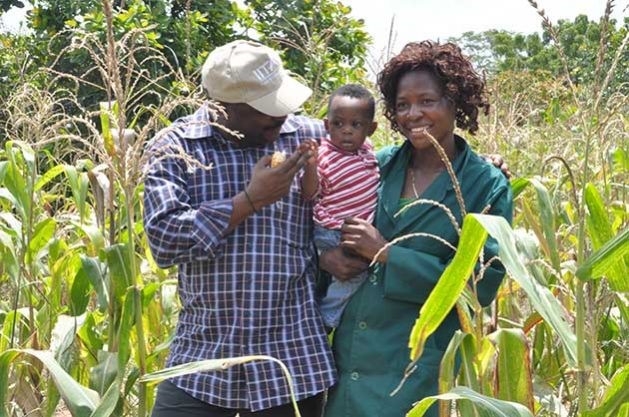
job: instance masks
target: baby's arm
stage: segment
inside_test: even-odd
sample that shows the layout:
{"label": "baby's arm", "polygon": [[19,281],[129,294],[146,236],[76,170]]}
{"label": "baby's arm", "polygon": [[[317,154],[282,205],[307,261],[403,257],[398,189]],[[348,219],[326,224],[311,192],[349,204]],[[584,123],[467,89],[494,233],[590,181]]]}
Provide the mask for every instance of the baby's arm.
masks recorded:
{"label": "baby's arm", "polygon": [[302,152],[308,151],[312,154],[305,166],[303,175],[301,179],[302,193],[303,197],[307,200],[313,199],[317,195],[319,187],[319,179],[317,169],[317,154],[318,146],[317,142],[311,139],[307,139],[301,144],[299,148]]}

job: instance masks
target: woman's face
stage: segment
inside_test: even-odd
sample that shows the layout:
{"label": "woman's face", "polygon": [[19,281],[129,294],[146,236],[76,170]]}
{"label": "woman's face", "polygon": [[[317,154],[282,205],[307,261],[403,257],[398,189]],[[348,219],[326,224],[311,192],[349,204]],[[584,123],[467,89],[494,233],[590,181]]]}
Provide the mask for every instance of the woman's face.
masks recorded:
{"label": "woman's face", "polygon": [[443,146],[452,141],[455,122],[455,110],[451,101],[444,95],[443,90],[439,82],[431,72],[422,70],[407,72],[400,79],[398,85],[395,106],[395,119],[402,134],[411,142],[415,149],[422,150],[432,147],[429,139],[425,132],[429,133]]}

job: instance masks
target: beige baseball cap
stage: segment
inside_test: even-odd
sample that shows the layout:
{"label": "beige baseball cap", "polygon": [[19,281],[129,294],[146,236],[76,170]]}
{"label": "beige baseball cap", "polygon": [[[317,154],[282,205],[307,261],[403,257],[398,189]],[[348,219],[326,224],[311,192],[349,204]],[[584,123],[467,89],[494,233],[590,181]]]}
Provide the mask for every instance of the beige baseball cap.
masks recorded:
{"label": "beige baseball cap", "polygon": [[255,42],[238,40],[217,48],[210,53],[202,68],[202,84],[212,99],[227,103],[245,103],[265,114],[277,117],[285,116],[297,110],[308,98],[312,94],[312,90],[291,77],[284,68],[280,57],[275,51],[268,47]]}

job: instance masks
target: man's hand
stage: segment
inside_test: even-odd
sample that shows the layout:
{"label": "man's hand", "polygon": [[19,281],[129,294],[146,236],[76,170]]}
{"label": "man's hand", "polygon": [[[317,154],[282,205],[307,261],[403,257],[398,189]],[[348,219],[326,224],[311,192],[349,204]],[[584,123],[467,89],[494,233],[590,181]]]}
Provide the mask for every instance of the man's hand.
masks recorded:
{"label": "man's hand", "polygon": [[369,263],[365,260],[361,258],[349,255],[340,247],[336,247],[336,248],[325,251],[319,256],[319,264],[320,268],[328,272],[341,281],[346,281],[364,271],[368,268]]}
{"label": "man's hand", "polygon": [[[347,218],[341,228],[342,235],[341,238],[341,246],[364,258],[371,260],[387,243],[378,230],[369,222],[365,220],[357,218]],[[379,254],[378,261],[384,263],[387,259],[388,251],[386,250]]]}
{"label": "man's hand", "polygon": [[295,175],[301,168],[305,166],[311,155],[309,149],[303,152],[298,150],[294,153],[284,162],[276,168],[270,168],[271,155],[263,156],[254,167],[250,182],[246,189],[247,193],[251,199],[256,211],[264,206],[274,203],[287,195],[290,189],[291,184]]}
{"label": "man's hand", "polygon": [[502,171],[503,174],[509,179],[513,176],[510,170],[508,165],[501,155],[497,154],[490,154],[481,156],[487,161]]}

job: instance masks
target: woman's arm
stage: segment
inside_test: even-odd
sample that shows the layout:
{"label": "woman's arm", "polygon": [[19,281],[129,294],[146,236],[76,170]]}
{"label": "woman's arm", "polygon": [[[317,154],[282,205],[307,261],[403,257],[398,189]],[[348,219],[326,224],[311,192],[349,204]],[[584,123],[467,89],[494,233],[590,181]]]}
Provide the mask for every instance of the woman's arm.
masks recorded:
{"label": "woman's arm", "polygon": [[[452,258],[452,256],[446,259],[430,254],[399,245],[392,245],[384,254],[379,256],[378,260],[383,266],[385,296],[394,299],[421,304],[426,300]],[[387,242],[375,228],[367,222],[357,219],[353,219],[343,226],[342,246],[349,248],[365,258],[371,259]],[[500,263],[495,260],[485,271],[483,277],[479,282],[477,287],[479,300],[482,305],[488,305],[492,301],[504,275],[504,269]],[[512,217],[512,194],[510,188],[506,185],[495,191],[493,197],[489,199],[491,207],[488,213],[504,217],[510,222]],[[489,238],[485,246],[484,259],[488,260],[497,255],[498,251],[497,241]],[[435,245],[443,244],[435,241]]]}

